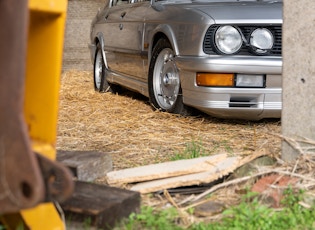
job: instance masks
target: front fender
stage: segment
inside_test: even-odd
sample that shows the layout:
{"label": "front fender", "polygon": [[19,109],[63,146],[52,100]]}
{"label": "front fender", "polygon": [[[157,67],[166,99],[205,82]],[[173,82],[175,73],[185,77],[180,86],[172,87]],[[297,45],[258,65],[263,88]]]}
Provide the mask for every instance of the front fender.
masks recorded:
{"label": "front fender", "polygon": [[179,54],[178,47],[175,34],[172,29],[171,26],[164,24],[160,24],[162,25],[158,25],[151,33],[149,39],[150,43],[149,44],[149,49],[148,56],[149,54],[149,59],[151,59],[155,39],[158,34],[163,34],[167,37],[171,44],[174,50],[176,56],[177,55]]}

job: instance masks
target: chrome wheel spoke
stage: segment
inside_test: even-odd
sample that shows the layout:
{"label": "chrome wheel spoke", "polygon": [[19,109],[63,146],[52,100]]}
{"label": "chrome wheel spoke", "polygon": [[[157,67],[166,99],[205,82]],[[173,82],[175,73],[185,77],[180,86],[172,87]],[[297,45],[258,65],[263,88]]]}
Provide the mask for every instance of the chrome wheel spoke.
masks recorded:
{"label": "chrome wheel spoke", "polygon": [[176,102],[180,86],[179,75],[177,68],[173,59],[173,51],[170,49],[164,49],[159,55],[156,61],[155,69],[153,78],[154,86],[154,90],[155,96],[159,105],[163,109],[170,109],[174,104]]}

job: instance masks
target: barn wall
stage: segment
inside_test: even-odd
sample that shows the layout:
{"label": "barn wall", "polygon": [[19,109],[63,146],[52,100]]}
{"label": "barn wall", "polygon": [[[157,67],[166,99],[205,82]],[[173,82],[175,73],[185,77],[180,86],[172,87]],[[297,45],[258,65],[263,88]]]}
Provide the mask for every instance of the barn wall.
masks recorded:
{"label": "barn wall", "polygon": [[92,65],[88,48],[90,27],[91,21],[96,14],[99,8],[104,5],[105,0],[68,0],[68,4],[66,26],[64,46],[63,63],[63,71],[72,70],[92,70]]}

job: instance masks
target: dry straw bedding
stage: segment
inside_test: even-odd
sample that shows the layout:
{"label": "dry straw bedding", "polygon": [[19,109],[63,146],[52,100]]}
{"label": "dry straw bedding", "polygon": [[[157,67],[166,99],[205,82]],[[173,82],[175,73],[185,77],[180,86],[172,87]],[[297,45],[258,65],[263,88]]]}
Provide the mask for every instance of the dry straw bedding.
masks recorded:
{"label": "dry straw bedding", "polygon": [[[231,155],[249,155],[263,148],[274,156],[279,157],[281,146],[280,131],[281,127],[280,120],[267,120],[255,122],[216,119],[204,114],[196,116],[184,117],[152,110],[147,99],[136,94],[121,95],[108,93],[99,94],[93,90],[93,77],[91,72],[68,71],[62,75],[60,93],[60,99],[57,144],[57,149],[64,150],[89,150],[98,151],[110,154],[115,170],[161,162],[170,160],[170,156],[184,151],[188,144],[194,143],[200,144],[207,154],[215,154],[226,152]],[[314,154],[303,154],[314,150],[315,142],[311,140],[293,140],[281,137],[301,153],[300,157],[297,161],[287,164],[278,159],[277,164],[269,167],[258,166],[253,175],[246,176],[226,181],[210,188],[201,194],[187,197],[177,194],[171,197],[166,190],[164,196],[157,194],[153,197],[143,195],[142,204],[159,208],[163,208],[171,205],[177,208],[181,216],[181,225],[188,226],[194,222],[205,221],[210,221],[221,218],[221,214],[200,217],[189,214],[187,210],[200,204],[211,201],[222,202],[225,207],[239,203],[243,188],[262,176],[277,173],[280,179],[284,174],[299,179],[295,187],[299,189],[306,189],[310,197],[315,200],[314,189],[315,185],[314,174],[315,163]],[[312,203],[308,202],[301,204],[307,207]],[[207,197],[211,192],[212,196]],[[103,183],[102,179],[98,181]]]}
{"label": "dry straw bedding", "polygon": [[61,80],[59,114],[57,141],[57,149],[66,150],[93,150],[107,153],[111,155],[113,162],[114,170],[133,167],[147,164],[161,162],[169,160],[170,156],[184,151],[187,146],[192,143],[199,144],[207,154],[213,154],[227,152],[232,155],[248,155],[261,148],[266,148],[272,153],[279,154],[281,145],[281,141],[276,135],[280,134],[280,120],[268,120],[256,122],[225,120],[218,119],[202,114],[196,116],[184,117],[152,110],[147,99],[136,94],[126,94],[122,95],[107,93],[98,93],[94,91],[92,72],[74,71],[69,71],[62,74]]}

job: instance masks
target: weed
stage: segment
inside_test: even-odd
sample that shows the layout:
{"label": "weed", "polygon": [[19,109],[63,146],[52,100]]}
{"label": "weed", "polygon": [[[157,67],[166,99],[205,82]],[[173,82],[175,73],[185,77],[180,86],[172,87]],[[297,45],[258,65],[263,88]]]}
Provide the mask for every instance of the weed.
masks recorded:
{"label": "weed", "polygon": [[180,230],[181,228],[177,225],[176,221],[178,218],[178,214],[176,210],[177,209],[171,208],[165,209],[161,211],[154,211],[153,207],[145,206],[141,208],[141,212],[138,214],[132,213],[129,217],[128,221],[124,223],[118,229],[132,230],[141,229],[155,230],[164,229]]}
{"label": "weed", "polygon": [[194,139],[189,143],[187,143],[185,148],[183,152],[179,153],[175,153],[175,155],[171,156],[170,159],[172,161],[186,159],[191,159],[211,155],[216,152],[219,148],[223,148],[224,150],[230,154],[234,153],[232,148],[229,144],[228,140],[217,141],[213,141],[213,145],[211,150],[206,151],[201,140],[195,141]]}
{"label": "weed", "polygon": [[176,153],[174,157],[173,155],[170,160],[174,161],[176,160],[187,159],[191,159],[200,157],[205,156],[207,155],[202,145],[202,141],[200,140],[198,141],[192,140],[190,143],[186,144],[186,146],[185,150],[181,153]]}
{"label": "weed", "polygon": [[274,213],[271,209],[266,206],[260,204],[257,197],[249,203],[244,201],[237,206],[227,210],[223,212],[224,217],[222,222],[231,229],[261,229],[262,226],[264,226],[264,229],[270,229],[272,225],[270,220]]}
{"label": "weed", "polygon": [[222,143],[223,146],[226,151],[231,154],[233,153],[233,149],[232,148],[229,144],[227,140],[223,140]]}
{"label": "weed", "polygon": [[241,203],[238,206],[232,207],[223,212],[224,217],[221,222],[211,223],[209,226],[202,223],[196,225],[191,229],[198,230],[206,229],[209,230],[217,230],[232,229],[236,230],[246,229],[274,230],[283,229],[287,230],[292,229],[314,229],[315,225],[315,208],[307,209],[302,207],[299,203],[303,196],[303,190],[295,194],[290,187],[284,191],[284,198],[281,203],[285,206],[279,211],[277,211],[260,203],[254,193],[249,193],[244,196]]}
{"label": "weed", "polygon": [[218,141],[213,141],[213,148],[210,152],[212,153],[216,152],[219,148],[223,148],[227,153],[231,154],[233,153],[233,149],[230,145],[228,140],[222,140]]}
{"label": "weed", "polygon": [[83,226],[85,230],[87,230],[91,228],[91,226],[92,222],[91,217],[88,217],[84,219],[84,221]]}
{"label": "weed", "polygon": [[303,198],[303,196],[305,192],[303,190],[299,190],[296,192],[295,193],[290,185],[286,190],[284,190],[283,194],[284,196],[281,202],[284,205],[288,207],[292,207],[300,202]]}
{"label": "weed", "polygon": [[191,215],[193,215],[195,210],[195,208],[191,207],[186,211]]}
{"label": "weed", "polygon": [[[245,229],[252,230],[297,230],[301,229],[306,230],[315,229],[315,207],[307,209],[301,206],[299,203],[303,198],[304,192],[300,190],[296,192],[290,187],[284,191],[284,197],[282,201],[283,207],[280,211],[261,204],[256,193],[250,192],[243,196],[240,204],[236,206],[231,207],[223,212],[223,217],[219,222],[205,223],[196,223],[185,229],[192,230],[241,230]],[[142,207],[140,214],[134,214],[130,215],[129,219],[116,229],[132,230],[137,229],[173,229],[177,230],[184,229],[178,223],[178,214],[176,209],[172,208],[159,211],[155,210],[151,207]],[[189,210],[188,213],[192,213],[193,210]]]}

